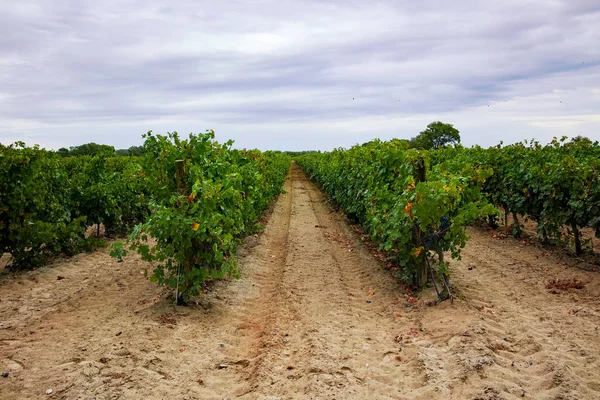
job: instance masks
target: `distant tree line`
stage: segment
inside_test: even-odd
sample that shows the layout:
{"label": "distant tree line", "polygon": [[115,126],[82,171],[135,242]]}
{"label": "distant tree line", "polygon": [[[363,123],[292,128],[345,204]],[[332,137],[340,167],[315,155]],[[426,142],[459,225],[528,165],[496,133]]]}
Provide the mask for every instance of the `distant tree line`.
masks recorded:
{"label": "distant tree line", "polygon": [[72,146],[68,148],[61,148],[57,150],[57,153],[64,157],[75,156],[83,156],[87,155],[92,156],[99,155],[108,157],[113,156],[141,156],[143,151],[143,146],[132,146],[127,149],[119,149],[115,150],[113,146],[98,144],[92,142],[78,146]]}
{"label": "distant tree line", "polygon": [[[410,139],[400,139],[406,149],[438,149],[459,144],[461,142],[459,131],[451,124],[436,121],[429,124],[426,129]],[[101,155],[106,156],[141,156],[143,153],[143,146],[132,146],[126,149],[116,149],[112,146],[97,144],[92,142],[78,146],[72,146],[68,148],[61,148],[56,152],[63,156]],[[306,151],[273,151],[276,153],[281,153],[286,154],[292,157],[297,157],[305,154],[317,152],[316,150],[310,150]],[[590,139],[582,136],[578,136],[572,139],[573,142],[586,142],[593,143]],[[363,145],[368,145],[369,142]]]}
{"label": "distant tree line", "polygon": [[315,150],[309,150],[307,151],[282,151],[281,153],[288,155],[292,157],[297,157],[306,154],[318,152]]}
{"label": "distant tree line", "polygon": [[[100,155],[108,157],[115,156],[139,156],[143,155],[143,146],[132,146],[126,149],[119,149],[115,150],[113,146],[98,144],[92,142],[78,146],[72,146],[68,148],[61,148],[57,150],[57,153],[65,157],[74,156],[83,156],[87,155],[91,156]],[[293,157],[315,152],[317,150],[299,151],[281,151],[277,150],[272,152],[276,153],[285,154]]]}
{"label": "distant tree line", "polygon": [[[401,139],[407,149],[411,148],[420,149],[437,149],[460,143],[460,138],[459,131],[453,125],[437,121],[429,124],[425,130],[409,140]],[[116,149],[112,146],[99,144],[91,142],[77,146],[72,146],[68,148],[61,148],[57,150],[57,153],[65,157],[74,156],[83,156],[87,155],[92,156],[99,155],[108,157],[113,156],[141,156],[143,153],[143,146],[132,146],[126,149]],[[276,151],[274,152],[286,154],[292,157],[297,157],[306,154],[316,152],[315,150],[310,150],[306,151]]]}

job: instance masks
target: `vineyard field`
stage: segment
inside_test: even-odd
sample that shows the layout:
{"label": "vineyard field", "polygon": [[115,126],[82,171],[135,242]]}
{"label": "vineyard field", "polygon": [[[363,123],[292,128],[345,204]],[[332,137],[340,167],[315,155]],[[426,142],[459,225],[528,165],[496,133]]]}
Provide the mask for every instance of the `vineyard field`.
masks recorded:
{"label": "vineyard field", "polygon": [[[23,250],[21,261],[37,260],[40,269],[0,266],[0,374],[0,398],[9,400],[26,398],[97,399],[179,398],[190,399],[336,399],[595,399],[600,397],[600,264],[595,246],[595,145],[576,150],[558,142],[544,149],[519,145],[488,149],[405,150],[400,142],[372,142],[346,150],[290,156],[282,153],[232,149],[231,143],[216,143],[213,132],[181,138],[178,134],[146,135],[143,156],[122,158],[60,158],[36,148],[4,148],[3,165],[10,165],[53,200],[44,211],[43,202],[14,183],[0,197],[5,203],[25,199],[21,208],[5,207],[3,217],[34,240],[46,240],[37,233],[60,239],[51,252],[44,250],[32,258],[30,245],[20,244],[9,228],[2,241]],[[534,185],[540,171],[529,170],[513,188],[506,185],[512,167],[531,166],[530,153],[538,150],[546,166],[562,172],[562,187],[551,180]],[[107,246],[88,248],[85,230],[100,223],[108,228]],[[581,249],[576,248],[573,225],[580,234]],[[570,170],[557,169],[556,165],[570,159]],[[30,230],[26,217],[43,230]]]}

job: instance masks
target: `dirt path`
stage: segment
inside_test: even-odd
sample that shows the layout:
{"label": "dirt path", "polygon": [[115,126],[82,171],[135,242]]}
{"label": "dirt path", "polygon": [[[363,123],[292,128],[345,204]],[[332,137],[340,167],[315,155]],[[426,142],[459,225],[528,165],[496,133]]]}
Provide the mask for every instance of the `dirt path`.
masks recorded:
{"label": "dirt path", "polygon": [[[0,274],[0,372],[9,371],[9,378],[0,378],[0,399],[234,399],[523,399],[600,399],[600,280],[597,273],[575,269],[569,261],[510,239],[494,240],[489,233],[473,230],[462,261],[452,263],[453,284],[461,300],[428,308],[422,300],[411,308],[400,286],[371,254],[341,216],[326,205],[323,194],[294,166],[262,234],[249,238],[239,252],[242,280],[220,281],[198,303],[187,308],[175,307],[165,298],[167,292],[148,283],[140,272],[149,265],[132,256],[119,264],[110,259],[107,250],[81,255],[31,273]],[[552,293],[545,285],[550,277],[582,279],[586,287]]]}

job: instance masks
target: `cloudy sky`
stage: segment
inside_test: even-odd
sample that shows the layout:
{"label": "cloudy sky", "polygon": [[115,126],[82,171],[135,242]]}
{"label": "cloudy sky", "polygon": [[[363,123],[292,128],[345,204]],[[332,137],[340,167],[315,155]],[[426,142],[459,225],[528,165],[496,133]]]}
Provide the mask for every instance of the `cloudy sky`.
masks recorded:
{"label": "cloudy sky", "polygon": [[365,142],[374,138],[411,138],[436,119],[456,125],[465,145],[508,143],[533,137],[547,143],[554,136],[586,136],[600,141],[600,4],[599,0],[407,1],[306,0],[178,1],[173,5],[157,0],[58,0],[16,1],[0,0],[0,142],[6,144],[19,140],[55,149],[94,141],[122,148],[141,143],[141,134],[151,129],[156,133],[216,131],[219,140],[235,139],[237,146],[279,149],[328,149]]}

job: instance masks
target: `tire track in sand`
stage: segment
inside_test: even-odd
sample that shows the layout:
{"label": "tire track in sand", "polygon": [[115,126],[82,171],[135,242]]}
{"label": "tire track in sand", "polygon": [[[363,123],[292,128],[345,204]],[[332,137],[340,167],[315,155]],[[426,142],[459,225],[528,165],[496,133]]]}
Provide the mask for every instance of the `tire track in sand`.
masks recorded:
{"label": "tire track in sand", "polygon": [[379,399],[395,399],[403,393],[426,385],[426,376],[420,359],[410,344],[400,344],[394,340],[408,331],[408,324],[395,315],[404,311],[400,301],[398,285],[370,254],[340,216],[324,204],[322,195],[295,164],[291,171],[293,197],[285,262],[276,293],[270,300],[277,303],[266,307],[272,315],[263,335],[265,347],[261,349],[260,361],[252,371],[252,389],[244,398],[367,398],[376,393]]}

